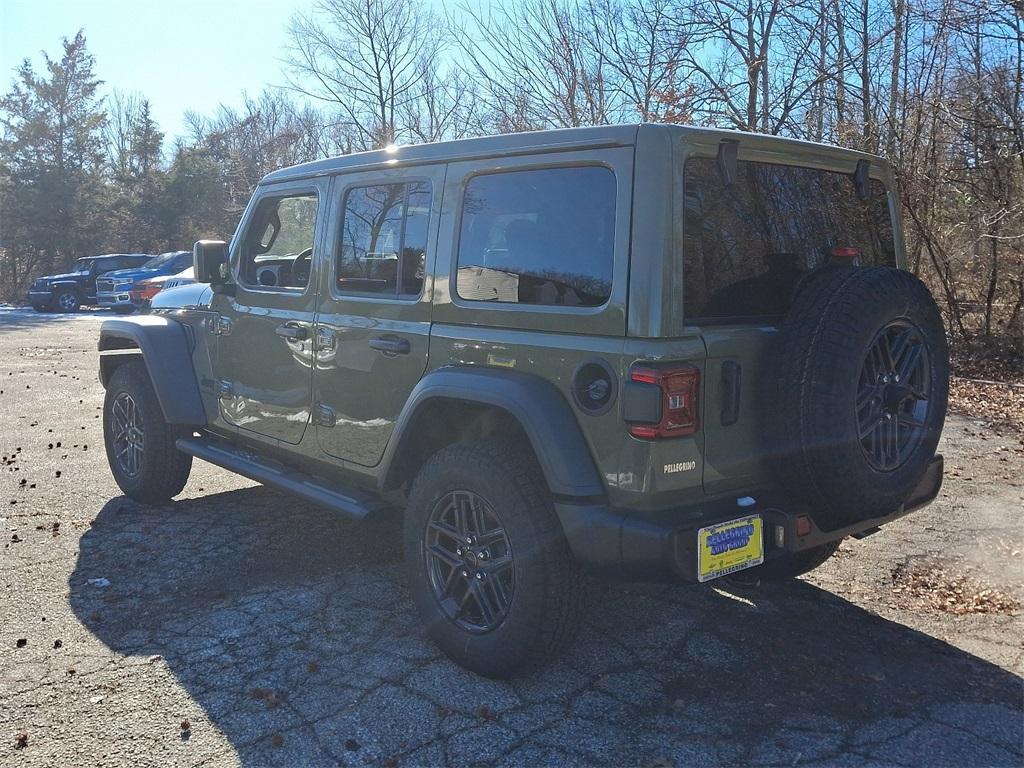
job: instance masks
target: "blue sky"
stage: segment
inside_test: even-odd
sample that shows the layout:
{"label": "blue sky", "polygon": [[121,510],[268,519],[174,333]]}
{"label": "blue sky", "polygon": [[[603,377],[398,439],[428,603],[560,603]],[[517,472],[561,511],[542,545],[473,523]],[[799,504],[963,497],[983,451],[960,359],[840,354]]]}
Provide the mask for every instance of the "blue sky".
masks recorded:
{"label": "blue sky", "polygon": [[0,92],[7,92],[19,63],[27,57],[41,68],[43,50],[54,57],[59,57],[61,37],[72,37],[80,27],[85,29],[88,47],[96,58],[96,73],[105,83],[105,90],[138,91],[150,99],[156,119],[169,138],[183,131],[182,116],[189,109],[203,113],[213,112],[220,103],[238,104],[243,90],[255,95],[266,86],[283,84],[281,60],[286,42],[286,24],[295,11],[310,8],[311,0],[186,0],[0,0]]}

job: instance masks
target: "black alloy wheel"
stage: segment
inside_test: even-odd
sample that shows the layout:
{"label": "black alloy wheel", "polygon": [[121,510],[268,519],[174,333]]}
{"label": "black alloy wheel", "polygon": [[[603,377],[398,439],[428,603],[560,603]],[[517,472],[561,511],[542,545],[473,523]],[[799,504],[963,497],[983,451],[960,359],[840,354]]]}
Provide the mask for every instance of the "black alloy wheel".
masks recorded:
{"label": "black alloy wheel", "polygon": [[931,388],[930,374],[931,366],[927,344],[919,328],[908,320],[899,318],[883,327],[869,347],[862,366],[858,386],[856,408],[859,440],[870,465],[880,471],[889,472],[899,468],[916,449],[924,435],[927,422]]}
{"label": "black alloy wheel", "polygon": [[112,438],[115,459],[121,471],[128,477],[136,477],[141,469],[144,449],[144,432],[140,413],[134,398],[127,392],[120,392],[113,401],[111,409],[113,432]]}
{"label": "black alloy wheel", "polygon": [[57,309],[62,312],[76,312],[80,306],[80,300],[74,290],[66,289],[59,292],[54,298],[54,302]]}
{"label": "black alloy wheel", "polygon": [[493,631],[504,621],[513,599],[515,586],[512,548],[505,530],[492,507],[479,494],[466,490],[455,490],[441,497],[434,506],[425,531],[424,553],[428,577],[436,600],[443,613],[464,630],[476,633]]}

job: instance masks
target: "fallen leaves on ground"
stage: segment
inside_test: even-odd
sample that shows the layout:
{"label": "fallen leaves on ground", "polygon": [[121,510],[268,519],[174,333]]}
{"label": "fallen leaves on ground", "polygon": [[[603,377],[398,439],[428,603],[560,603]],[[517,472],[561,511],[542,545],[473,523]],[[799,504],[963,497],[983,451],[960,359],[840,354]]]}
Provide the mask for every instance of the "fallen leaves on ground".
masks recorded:
{"label": "fallen leaves on ground", "polygon": [[1005,425],[1019,431],[1024,431],[1024,389],[1001,383],[984,383],[953,377],[950,382],[949,406],[951,411],[979,418],[994,424]]}
{"label": "fallen leaves on ground", "polygon": [[1024,431],[1024,364],[1021,360],[1019,349],[1008,344],[996,349],[961,342],[951,348],[951,364],[952,372],[949,403],[951,410]]}
{"label": "fallen leaves on ground", "polygon": [[892,574],[892,591],[900,608],[922,608],[958,615],[1014,612],[1021,604],[1012,596],[962,570],[955,572],[942,563],[934,561],[924,561],[919,563],[904,562],[894,568]]}

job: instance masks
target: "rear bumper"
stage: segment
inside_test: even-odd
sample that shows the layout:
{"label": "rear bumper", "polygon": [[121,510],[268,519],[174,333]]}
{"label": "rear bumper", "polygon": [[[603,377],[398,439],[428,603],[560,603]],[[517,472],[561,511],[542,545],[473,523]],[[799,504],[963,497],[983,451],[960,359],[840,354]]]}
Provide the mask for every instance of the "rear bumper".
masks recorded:
{"label": "rear bumper", "polygon": [[[867,519],[843,528],[825,531],[816,525],[812,511],[797,507],[769,493],[759,494],[752,506],[739,507],[733,498],[653,514],[613,509],[606,504],[578,504],[570,502],[556,502],[555,506],[574,557],[584,565],[626,579],[697,581],[697,531],[703,527],[758,513],[764,519],[764,548],[765,560],[805,550],[850,536],[861,538],[877,531],[880,527],[927,505],[936,498],[942,485],[943,457],[937,454],[930,463],[923,478],[906,503],[888,515]],[[797,535],[797,516],[807,516],[811,519],[810,533]],[[775,545],[781,528],[782,547]]]}

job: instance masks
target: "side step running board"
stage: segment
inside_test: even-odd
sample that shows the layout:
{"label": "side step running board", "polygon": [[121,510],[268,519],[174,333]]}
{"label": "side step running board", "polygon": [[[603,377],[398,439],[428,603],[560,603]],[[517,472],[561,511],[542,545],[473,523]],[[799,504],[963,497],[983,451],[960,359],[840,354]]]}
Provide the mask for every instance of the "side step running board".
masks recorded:
{"label": "side step running board", "polygon": [[382,503],[370,497],[333,487],[310,475],[290,468],[273,460],[264,459],[250,452],[211,439],[191,437],[177,439],[176,444],[178,450],[271,487],[276,488],[344,514],[352,519],[359,520],[383,507]]}

